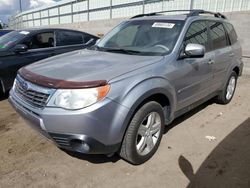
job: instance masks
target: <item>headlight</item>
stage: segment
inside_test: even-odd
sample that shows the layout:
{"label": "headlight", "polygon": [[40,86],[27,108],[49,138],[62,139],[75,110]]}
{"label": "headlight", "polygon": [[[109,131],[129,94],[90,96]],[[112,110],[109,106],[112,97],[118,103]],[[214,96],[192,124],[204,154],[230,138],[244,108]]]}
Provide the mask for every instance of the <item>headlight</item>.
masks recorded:
{"label": "headlight", "polygon": [[100,87],[96,88],[82,89],[58,89],[55,94],[56,96],[54,103],[56,106],[67,109],[74,110],[81,109],[91,105],[102,99],[106,96],[109,91],[110,87],[111,86],[108,85]]}

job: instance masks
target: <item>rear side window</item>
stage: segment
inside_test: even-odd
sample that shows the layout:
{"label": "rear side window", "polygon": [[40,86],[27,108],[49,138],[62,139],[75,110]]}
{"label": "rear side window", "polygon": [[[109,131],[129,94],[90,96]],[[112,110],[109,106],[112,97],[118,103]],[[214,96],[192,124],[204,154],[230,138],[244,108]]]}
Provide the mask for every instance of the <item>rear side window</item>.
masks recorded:
{"label": "rear side window", "polygon": [[226,29],[230,39],[231,44],[233,44],[237,42],[237,35],[235,31],[233,26],[231,24],[227,23],[224,24],[224,25]]}
{"label": "rear side window", "polygon": [[191,24],[187,32],[184,40],[184,44],[186,45],[190,43],[199,44],[205,46],[207,52],[208,50],[209,52],[208,37],[208,32],[207,28],[206,23],[205,21],[196,21]]}
{"label": "rear side window", "polygon": [[213,49],[219,49],[227,46],[228,44],[226,33],[222,23],[218,22],[209,21],[208,24],[209,22],[210,33]]}
{"label": "rear side window", "polygon": [[68,31],[61,31],[57,32],[56,42],[57,46],[62,46],[73,45],[82,44],[84,43],[83,39],[83,35],[81,33]]}

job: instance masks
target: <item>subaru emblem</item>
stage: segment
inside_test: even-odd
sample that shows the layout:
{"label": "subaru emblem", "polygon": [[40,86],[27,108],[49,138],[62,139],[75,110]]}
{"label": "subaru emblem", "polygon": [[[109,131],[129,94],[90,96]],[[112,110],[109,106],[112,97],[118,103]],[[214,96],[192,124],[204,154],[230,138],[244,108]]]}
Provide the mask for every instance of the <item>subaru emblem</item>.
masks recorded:
{"label": "subaru emblem", "polygon": [[21,81],[21,86],[24,90],[28,90],[28,83],[24,81],[22,83]]}

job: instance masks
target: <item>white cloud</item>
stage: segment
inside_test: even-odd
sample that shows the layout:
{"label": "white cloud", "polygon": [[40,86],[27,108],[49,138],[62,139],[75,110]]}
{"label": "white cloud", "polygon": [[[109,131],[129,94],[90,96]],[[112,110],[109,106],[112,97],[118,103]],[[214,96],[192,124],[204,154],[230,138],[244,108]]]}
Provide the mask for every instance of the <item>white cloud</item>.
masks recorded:
{"label": "white cloud", "polygon": [[0,12],[3,13],[1,12],[6,12],[8,10],[12,10],[13,9],[12,6],[14,3],[14,1],[12,0],[0,0]]}
{"label": "white cloud", "polygon": [[36,8],[41,6],[50,5],[50,4],[54,3],[54,0],[30,0],[30,8]]}
{"label": "white cloud", "polygon": [[8,17],[13,13],[15,12],[15,7],[13,5],[15,4],[14,0],[0,0],[0,20],[4,22],[6,22]]}
{"label": "white cloud", "polygon": [[[19,0],[0,0],[0,20],[4,21],[2,22],[7,22],[9,17],[18,13],[19,11],[20,13],[20,7]],[[22,9],[23,11],[28,10],[33,8],[37,8],[43,6],[45,6],[51,4],[55,2],[54,0],[21,0],[22,4]]]}
{"label": "white cloud", "polygon": [[13,2],[12,0],[0,0],[0,4],[1,6],[0,7],[1,9],[5,7],[6,6],[11,6]]}

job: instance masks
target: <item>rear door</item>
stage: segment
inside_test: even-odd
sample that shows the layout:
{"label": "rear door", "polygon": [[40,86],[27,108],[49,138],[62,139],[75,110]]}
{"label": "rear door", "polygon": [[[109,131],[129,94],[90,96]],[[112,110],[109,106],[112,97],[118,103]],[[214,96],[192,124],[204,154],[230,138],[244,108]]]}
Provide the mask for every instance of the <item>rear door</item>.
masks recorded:
{"label": "rear door", "polygon": [[210,64],[214,59],[214,52],[212,52],[209,44],[208,35],[208,30],[207,26],[206,21],[194,21],[190,26],[186,34],[185,38],[183,42],[183,50],[186,45],[191,43],[204,45],[206,50],[204,57],[200,58],[186,58],[178,60],[177,64],[178,68],[173,74],[173,75],[177,96],[178,105],[178,109],[181,109],[201,99],[210,94],[210,86],[212,79],[212,68]]}
{"label": "rear door", "polygon": [[208,21],[209,31],[210,36],[212,44],[212,48],[215,54],[214,64],[212,66],[213,76],[213,80],[211,85],[211,89],[212,91],[216,91],[222,88],[222,84],[224,83],[225,75],[226,77],[227,70],[231,63],[233,54],[232,51],[225,29],[222,22],[210,21]]}
{"label": "rear door", "polygon": [[231,60],[233,64],[233,65],[238,64],[239,66],[242,62],[242,50],[239,40],[238,42],[238,37],[234,28],[232,24],[228,23],[223,23],[224,26],[226,30],[230,41],[231,49],[232,51],[230,57],[231,55]]}

